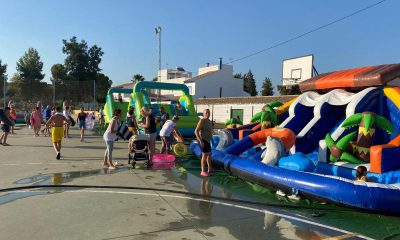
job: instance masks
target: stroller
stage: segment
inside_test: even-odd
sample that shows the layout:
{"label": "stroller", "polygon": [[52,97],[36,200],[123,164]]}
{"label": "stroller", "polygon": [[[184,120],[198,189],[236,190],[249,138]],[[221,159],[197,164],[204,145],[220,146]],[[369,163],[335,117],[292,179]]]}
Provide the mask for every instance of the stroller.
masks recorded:
{"label": "stroller", "polygon": [[148,136],[144,135],[134,135],[129,141],[129,147],[128,164],[131,164],[134,169],[135,167],[136,161],[142,160],[147,161],[143,164],[147,169],[150,165],[150,158],[148,144]]}

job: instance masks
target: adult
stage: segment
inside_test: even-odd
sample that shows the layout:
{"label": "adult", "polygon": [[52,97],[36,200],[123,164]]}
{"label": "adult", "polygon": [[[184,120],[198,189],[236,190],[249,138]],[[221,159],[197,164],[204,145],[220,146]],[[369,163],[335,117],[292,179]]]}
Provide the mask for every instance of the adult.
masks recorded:
{"label": "adult", "polygon": [[44,116],[46,120],[46,122],[49,120],[52,115],[52,113],[51,115],[52,111],[49,105],[48,104],[44,110]]}
{"label": "adult", "polygon": [[153,155],[155,152],[155,148],[157,133],[156,123],[156,119],[154,115],[154,111],[153,107],[150,107],[149,112],[143,111],[143,113],[146,118],[144,127],[146,135],[147,135],[149,139],[148,143],[150,152],[150,159],[149,163],[152,164]]}
{"label": "adult", "polygon": [[63,113],[61,113],[61,107],[57,107],[56,109],[57,113],[49,118],[49,119],[46,123],[46,127],[51,125],[52,129],[52,134],[51,132],[52,137],[52,141],[54,149],[57,155],[56,154],[56,159],[59,160],[61,156],[61,145],[64,132],[64,127],[62,127],[66,124],[67,126],[69,123],[68,119],[65,117]]}
{"label": "adult", "polygon": [[[45,120],[46,123],[50,118],[52,115],[52,111],[49,105],[47,105],[45,109],[43,111],[43,116]],[[45,136],[50,135],[50,128],[48,127],[46,127],[41,131]]]}
{"label": "adult", "polygon": [[[72,119],[71,115],[70,108],[69,106],[66,106],[64,111],[63,112],[64,117],[67,119],[68,123],[72,122],[71,121],[71,117]],[[70,124],[65,124],[64,127],[64,138],[70,138],[69,132]]]}
{"label": "adult", "polygon": [[33,110],[33,111],[31,115],[31,125],[33,128],[34,132],[34,136],[37,137],[39,136],[39,132],[41,127],[42,122],[41,112],[40,114],[40,109],[37,105]]}
{"label": "adult", "polygon": [[[1,123],[1,128],[3,132],[3,133],[0,138],[0,144],[2,144],[4,146],[11,146],[7,143],[7,139],[9,132],[10,134],[10,129],[13,124],[10,125],[10,123],[14,123],[10,116],[10,109],[9,107],[5,107],[4,111],[5,119],[2,120],[4,121],[0,121],[2,124]],[[9,123],[6,122],[8,121]]]}
{"label": "adult", "polygon": [[164,107],[160,107],[160,128],[162,128],[165,122],[170,118],[168,113],[165,111]]}
{"label": "adult", "polygon": [[[211,146],[210,141],[212,140],[213,128],[213,127],[212,123],[209,118],[210,116],[210,110],[206,108],[203,112],[203,116],[198,123],[196,129],[195,128],[195,133],[197,140],[199,143],[202,151],[201,166],[201,176],[205,176],[203,177],[209,176],[212,170],[211,163]],[[205,169],[205,165],[207,163],[208,170],[206,173]]]}
{"label": "adult", "polygon": [[108,127],[103,136],[104,139],[107,147],[104,155],[103,168],[116,169],[112,161],[112,154],[113,150],[114,142],[117,137],[116,133],[117,133],[118,129],[118,125],[121,114],[121,110],[119,109],[115,109],[114,112],[113,116],[109,123]]}
{"label": "adult", "polygon": [[79,114],[78,112],[78,117],[80,133],[80,141],[83,142],[84,140],[84,133],[86,126],[86,120],[87,116],[85,112],[84,111],[84,107],[81,107]]}
{"label": "adult", "polygon": [[[15,109],[14,105],[11,105],[10,110],[10,119],[15,123],[16,123],[17,117],[16,109]],[[14,125],[12,125],[11,128],[11,134],[15,134],[14,129]]]}
{"label": "adult", "polygon": [[175,133],[178,137],[182,139],[182,136],[176,126],[177,121],[179,121],[179,117],[175,116],[171,119],[173,120],[167,120],[163,126],[160,131],[160,137],[162,141],[162,145],[161,154],[165,154],[163,153],[167,152],[167,154],[170,154],[173,140],[173,133]]}
{"label": "adult", "polygon": [[132,133],[133,134],[137,135],[138,133],[138,124],[135,117],[134,111],[135,111],[134,107],[130,107],[130,109],[128,110],[126,122],[128,126],[129,129]]}

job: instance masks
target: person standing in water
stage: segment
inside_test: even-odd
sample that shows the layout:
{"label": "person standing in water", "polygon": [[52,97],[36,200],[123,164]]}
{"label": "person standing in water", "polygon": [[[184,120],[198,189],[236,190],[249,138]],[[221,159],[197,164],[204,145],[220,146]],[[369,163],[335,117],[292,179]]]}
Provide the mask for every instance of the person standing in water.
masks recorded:
{"label": "person standing in water", "polygon": [[[212,139],[213,128],[212,123],[209,118],[210,116],[210,110],[206,108],[203,112],[203,118],[199,121],[195,130],[195,134],[200,146],[202,151],[201,166],[201,176],[206,177],[210,174],[212,170],[211,161],[211,146],[210,142]],[[206,173],[205,169],[205,165],[207,163],[208,170]]]}
{"label": "person standing in water", "polygon": [[121,110],[119,109],[115,109],[114,112],[113,117],[110,121],[108,127],[103,136],[104,139],[107,147],[104,155],[103,168],[116,169],[112,161],[112,154],[113,150],[114,142],[117,137],[116,133],[117,133],[118,129],[119,121],[121,114]]}
{"label": "person standing in water", "polygon": [[146,112],[146,122],[144,126],[145,132],[149,139],[148,143],[150,152],[150,159],[149,163],[150,165],[152,164],[153,156],[155,153],[156,138],[157,136],[156,120],[154,115],[154,111],[153,107],[150,107],[149,112]]}
{"label": "person standing in water", "polygon": [[61,107],[57,107],[56,110],[56,114],[50,117],[50,119],[46,122],[46,126],[51,126],[52,128],[52,134],[51,132],[52,138],[53,146],[57,154],[55,159],[59,160],[61,156],[61,144],[64,133],[64,124],[70,125],[69,124],[67,118],[65,117],[61,111]]}
{"label": "person standing in water", "polygon": [[84,133],[86,126],[86,119],[87,117],[83,107],[80,108],[81,112],[78,113],[78,117],[80,133],[80,141],[83,142],[84,140]]}

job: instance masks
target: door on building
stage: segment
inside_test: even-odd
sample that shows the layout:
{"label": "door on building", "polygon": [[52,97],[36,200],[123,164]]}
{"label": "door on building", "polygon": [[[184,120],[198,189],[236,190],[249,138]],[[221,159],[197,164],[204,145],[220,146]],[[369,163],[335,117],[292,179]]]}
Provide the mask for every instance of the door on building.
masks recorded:
{"label": "door on building", "polygon": [[240,120],[243,121],[243,109],[231,109],[231,118],[238,118],[238,116]]}

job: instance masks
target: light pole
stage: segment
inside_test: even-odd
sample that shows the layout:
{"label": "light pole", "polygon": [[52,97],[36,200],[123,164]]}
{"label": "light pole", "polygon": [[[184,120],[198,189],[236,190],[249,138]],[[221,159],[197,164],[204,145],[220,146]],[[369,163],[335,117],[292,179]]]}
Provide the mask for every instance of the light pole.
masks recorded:
{"label": "light pole", "polygon": [[53,85],[53,92],[52,101],[54,107],[55,105],[55,79],[52,78],[50,79]]}
{"label": "light pole", "polygon": [[94,78],[93,83],[93,111],[95,111],[96,107],[96,83]]}
{"label": "light pole", "polygon": [[[161,27],[159,26],[155,28],[156,35],[158,36],[158,72],[157,77],[159,82],[161,82]],[[162,90],[158,89],[158,101],[160,101],[161,95],[161,91]]]}

